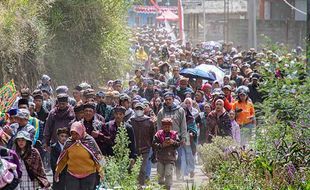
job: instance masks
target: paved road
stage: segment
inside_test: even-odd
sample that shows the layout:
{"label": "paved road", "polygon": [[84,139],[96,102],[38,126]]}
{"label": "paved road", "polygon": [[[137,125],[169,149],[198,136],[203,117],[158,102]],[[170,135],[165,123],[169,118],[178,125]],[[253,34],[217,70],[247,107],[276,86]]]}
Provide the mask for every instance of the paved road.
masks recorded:
{"label": "paved road", "polygon": [[[189,187],[190,190],[193,183],[196,187],[198,187],[207,181],[207,178],[203,173],[201,169],[202,169],[202,166],[200,165],[196,165],[195,168],[195,176],[192,178],[188,177],[190,176],[186,177],[185,177],[184,181],[180,181],[176,180],[176,179],[175,175],[174,178],[172,190],[185,190],[188,183]],[[154,179],[157,174],[156,169],[154,166],[152,169],[151,178],[153,178]]]}
{"label": "paved road", "polygon": [[[197,188],[198,187],[207,181],[207,177],[204,175],[202,171],[201,172],[202,166],[200,165],[196,165],[195,170],[195,174],[194,178],[186,177],[185,177],[184,181],[177,181],[175,175],[174,178],[172,190],[185,190],[187,184],[188,182],[189,186],[190,188],[192,184],[195,184]],[[156,170],[156,166],[153,166],[152,169],[151,178],[154,180],[157,174]],[[48,179],[51,183],[52,181],[52,173],[51,171],[47,173]]]}

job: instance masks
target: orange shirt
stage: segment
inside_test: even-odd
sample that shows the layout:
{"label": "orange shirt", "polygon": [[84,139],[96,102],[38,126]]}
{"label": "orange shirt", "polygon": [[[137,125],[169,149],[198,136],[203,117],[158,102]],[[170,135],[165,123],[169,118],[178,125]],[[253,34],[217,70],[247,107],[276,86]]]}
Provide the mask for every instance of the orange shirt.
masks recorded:
{"label": "orange shirt", "polygon": [[239,125],[242,125],[251,123],[254,120],[251,120],[255,115],[254,105],[250,102],[239,102],[238,100],[236,101],[235,101],[232,107],[232,109],[236,111],[236,110],[241,109],[242,109],[242,112],[238,113],[236,113],[236,120]]}

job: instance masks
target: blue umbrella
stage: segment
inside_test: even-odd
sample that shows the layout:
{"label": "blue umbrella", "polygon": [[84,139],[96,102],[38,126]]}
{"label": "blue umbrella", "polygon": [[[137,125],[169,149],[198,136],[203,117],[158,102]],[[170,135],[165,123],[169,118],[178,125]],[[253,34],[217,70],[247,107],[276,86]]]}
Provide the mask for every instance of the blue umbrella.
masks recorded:
{"label": "blue umbrella", "polygon": [[195,68],[185,68],[180,71],[180,75],[181,75],[188,78],[200,78],[212,81],[216,80],[215,76],[210,72],[202,70],[203,69]]}

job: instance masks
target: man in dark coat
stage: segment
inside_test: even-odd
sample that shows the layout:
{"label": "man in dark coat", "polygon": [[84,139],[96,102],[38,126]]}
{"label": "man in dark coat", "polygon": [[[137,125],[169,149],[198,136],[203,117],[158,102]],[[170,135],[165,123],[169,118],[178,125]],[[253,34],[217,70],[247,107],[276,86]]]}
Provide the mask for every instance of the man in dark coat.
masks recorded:
{"label": "man in dark coat", "polygon": [[58,102],[55,108],[51,110],[51,111],[48,116],[44,130],[44,140],[45,146],[46,148],[50,146],[50,144],[53,144],[57,142],[57,129],[65,127],[69,129],[70,128],[70,124],[74,121],[75,117],[74,111],[72,107],[68,104],[68,95],[66,94],[59,94],[57,97],[57,102]]}
{"label": "man in dark coat", "polygon": [[96,113],[99,114],[105,118],[105,122],[109,122],[111,120],[112,116],[112,107],[106,104],[105,101],[105,93],[101,91],[99,91],[96,95],[97,104],[96,109]]}
{"label": "man in dark coat", "polygon": [[117,106],[113,109],[114,117],[115,119],[105,124],[105,127],[103,127],[102,132],[99,136],[98,138],[99,138],[104,141],[103,154],[107,156],[114,156],[113,147],[116,143],[115,141],[117,133],[119,127],[126,127],[128,137],[130,142],[128,146],[129,150],[130,148],[130,154],[129,156],[133,161],[136,157],[136,149],[135,144],[136,144],[135,140],[134,133],[132,126],[124,121],[125,114],[126,110],[123,106]]}
{"label": "man in dark coat", "polygon": [[143,103],[137,103],[134,108],[135,115],[131,118],[129,122],[133,128],[136,141],[136,148],[138,156],[142,156],[142,164],[140,169],[139,178],[139,182],[140,186],[145,184],[146,176],[146,168],[148,160],[149,153],[151,149],[153,137],[155,133],[154,123],[152,122],[150,117],[146,116],[144,113],[144,109],[145,107]]}
{"label": "man in dark coat", "polygon": [[249,85],[248,84],[249,92],[249,96],[253,103],[260,102],[262,102],[262,96],[261,92],[258,91],[259,84],[258,80],[260,79],[260,75],[256,73],[253,73],[251,77],[251,81]]}

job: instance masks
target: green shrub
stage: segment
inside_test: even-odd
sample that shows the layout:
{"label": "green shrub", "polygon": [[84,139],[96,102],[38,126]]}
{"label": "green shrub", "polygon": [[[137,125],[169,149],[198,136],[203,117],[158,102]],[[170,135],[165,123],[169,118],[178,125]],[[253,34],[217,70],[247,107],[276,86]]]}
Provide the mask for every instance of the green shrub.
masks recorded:
{"label": "green shrub", "polygon": [[198,148],[201,160],[202,160],[203,164],[203,169],[206,174],[210,174],[216,171],[223,161],[227,159],[227,157],[226,153],[229,148],[233,148],[233,146],[237,146],[233,140],[232,138],[228,137],[222,138],[224,137],[216,137],[212,139],[213,142],[209,144],[204,144],[199,146]]}
{"label": "green shrub", "polygon": [[258,189],[301,189],[310,189],[310,165],[309,161],[310,157],[309,139],[310,135],[310,79],[306,72],[306,64],[300,58],[292,59],[285,56],[287,51],[275,46],[271,47],[281,56],[275,59],[267,58],[264,60],[268,63],[260,69],[264,79],[258,89],[264,94],[264,101],[258,107],[260,111],[259,124],[256,129],[255,141],[253,145],[254,151],[247,150],[237,151],[230,151],[225,158],[220,150],[211,144],[207,146],[208,154],[211,154],[208,159],[203,159],[205,170],[213,173],[205,189]]}
{"label": "green shrub", "polygon": [[118,128],[117,134],[115,139],[116,143],[113,148],[115,155],[107,158],[107,162],[105,168],[105,183],[106,187],[111,188],[119,187],[123,189],[137,189],[137,181],[140,168],[141,164],[141,160],[142,159],[138,158],[133,166],[131,164],[131,159],[129,158],[130,152],[128,147],[129,143],[129,139],[127,135],[127,129],[123,126]]}

